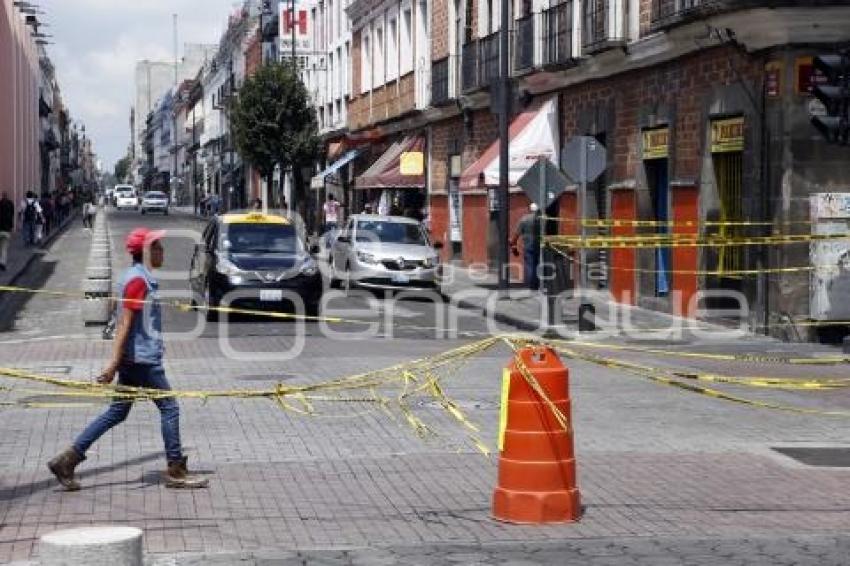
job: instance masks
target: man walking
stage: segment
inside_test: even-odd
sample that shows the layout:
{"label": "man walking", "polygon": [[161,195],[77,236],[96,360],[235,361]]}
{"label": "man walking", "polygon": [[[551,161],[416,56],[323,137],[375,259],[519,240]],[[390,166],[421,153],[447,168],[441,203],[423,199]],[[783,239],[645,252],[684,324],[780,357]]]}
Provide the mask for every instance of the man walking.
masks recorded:
{"label": "man walking", "polygon": [[[151,272],[163,265],[164,251],[161,241],[166,232],[139,228],[130,233],[125,245],[134,263],[122,276],[120,286],[121,301],[118,307],[118,320],[112,359],[97,381],[103,384],[111,384],[117,372],[119,385],[167,391],[171,389],[163,368],[162,316],[158,293],[158,283]],[[105,412],[90,424],[77,438],[72,445],[47,464],[49,468],[68,492],[79,490],[80,485],[73,476],[77,465],[84,460],[87,450],[108,431],[125,420],[132,406],[132,401],[116,398]],[[161,427],[167,460],[167,468],[164,474],[165,486],[171,488],[199,488],[207,486],[209,480],[189,475],[187,468],[187,458],[183,455],[180,438],[178,402],[172,396],[153,400],[161,413]]]}
{"label": "man walking", "polygon": [[14,227],[14,220],[15,210],[13,202],[9,199],[7,193],[3,192],[0,198],[0,271],[6,271],[8,257],[8,249]]}
{"label": "man walking", "polygon": [[83,206],[83,225],[85,228],[92,229],[93,227],[93,222],[96,212],[96,208],[92,200],[87,200]]}
{"label": "man walking", "polygon": [[515,233],[511,241],[511,246],[514,256],[518,256],[519,252],[517,248],[518,240],[522,240],[523,249],[524,283],[530,289],[535,290],[539,288],[539,273],[538,275],[540,248],[540,220],[538,216],[538,207],[535,203],[531,203],[528,211],[520,220]]}
{"label": "man walking", "polygon": [[42,214],[41,206],[32,191],[28,191],[25,198],[21,204],[21,209],[20,213],[22,217],[24,240],[27,245],[33,245],[37,243],[36,236],[37,225]]}

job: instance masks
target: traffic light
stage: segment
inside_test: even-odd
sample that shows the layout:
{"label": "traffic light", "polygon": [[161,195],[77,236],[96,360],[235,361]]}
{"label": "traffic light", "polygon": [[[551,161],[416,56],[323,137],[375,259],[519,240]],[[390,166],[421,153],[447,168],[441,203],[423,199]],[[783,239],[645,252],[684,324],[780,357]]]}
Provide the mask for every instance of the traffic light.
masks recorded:
{"label": "traffic light", "polygon": [[826,116],[813,116],[810,121],[821,133],[830,144],[850,145],[850,57],[847,53],[821,55],[814,58],[813,65],[815,70],[820,71],[826,79],[826,83],[814,86],[813,95],[825,105],[826,111]]}

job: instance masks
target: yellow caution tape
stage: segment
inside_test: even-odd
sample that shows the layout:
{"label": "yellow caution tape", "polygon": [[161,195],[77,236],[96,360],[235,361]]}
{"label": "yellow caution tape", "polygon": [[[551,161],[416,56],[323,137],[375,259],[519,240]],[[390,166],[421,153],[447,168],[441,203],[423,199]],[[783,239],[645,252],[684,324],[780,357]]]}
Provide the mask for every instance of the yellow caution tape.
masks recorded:
{"label": "yellow caution tape", "polygon": [[553,247],[558,246],[573,249],[669,248],[682,247],[732,247],[760,245],[789,245],[803,243],[846,240],[850,239],[850,234],[830,235],[803,234],[799,235],[758,236],[743,238],[730,238],[709,236],[687,235],[678,235],[602,237],[547,236],[544,240],[546,244]]}
{"label": "yellow caution tape", "polygon": [[850,411],[829,411],[762,401],[750,399],[731,394],[715,389],[703,387],[683,382],[668,376],[669,372],[658,368],[616,360],[599,356],[581,353],[576,350],[559,346],[558,351],[570,357],[606,367],[618,369],[643,377],[657,383],[722,400],[755,407],[809,415],[844,417],[850,417]]}
{"label": "yellow caution tape", "polygon": [[[683,275],[708,276],[725,276],[730,277],[739,276],[773,274],[804,273],[808,274],[812,272],[841,271],[837,265],[824,265],[776,268],[754,269],[744,269],[736,270],[732,269],[716,270],[690,270],[672,269],[664,270],[640,268],[635,268],[606,265],[605,269],[609,271],[618,271],[645,274],[653,274],[663,273]],[[592,263],[583,263],[572,257],[561,247],[549,246],[555,252],[578,265],[593,267]]]}
{"label": "yellow caution tape", "polygon": [[587,227],[601,228],[622,227],[652,227],[656,228],[689,227],[767,227],[801,225],[809,226],[827,222],[826,220],[815,221],[807,220],[748,221],[664,221],[642,220],[598,219],[588,219],[582,220],[547,216],[542,217],[548,221],[554,221],[567,224],[580,224]]}
{"label": "yellow caution tape", "polygon": [[507,427],[509,398],[511,383],[511,373],[509,369],[505,368],[502,375],[500,402],[499,428],[498,437],[498,449],[500,452],[504,450],[504,444]]}
{"label": "yellow caution tape", "polygon": [[736,361],[752,363],[786,365],[838,365],[850,363],[850,356],[829,356],[813,358],[774,356],[767,356],[756,354],[726,354],[669,350],[640,346],[632,346],[620,344],[598,343],[577,340],[573,341],[557,340],[553,339],[549,342],[559,347],[564,346],[634,352],[640,354],[649,354],[665,356],[720,361]]}

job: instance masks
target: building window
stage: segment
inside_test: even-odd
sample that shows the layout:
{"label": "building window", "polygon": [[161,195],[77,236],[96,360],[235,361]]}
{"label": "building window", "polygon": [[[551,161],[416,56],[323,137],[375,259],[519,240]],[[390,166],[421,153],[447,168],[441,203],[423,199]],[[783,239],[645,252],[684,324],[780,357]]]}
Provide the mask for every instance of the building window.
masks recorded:
{"label": "building window", "polygon": [[[344,77],[345,77],[343,82],[345,91],[344,91],[343,95],[350,96],[352,91],[352,86],[350,81],[350,77],[348,71],[348,65],[343,65],[341,66]],[[345,61],[350,61],[350,42],[345,42]]]}
{"label": "building window", "polygon": [[375,31],[376,40],[375,41],[373,58],[374,70],[373,74],[374,78],[373,85],[375,87],[380,86],[385,84],[385,54],[384,31],[382,27],[377,27]]}
{"label": "building window", "polygon": [[329,60],[328,67],[327,77],[326,93],[325,93],[328,98],[332,98],[336,89],[335,81],[336,77],[334,73],[334,54],[332,51],[329,55],[328,62]]}
{"label": "building window", "polygon": [[465,16],[464,23],[465,27],[464,40],[464,44],[472,42],[476,36],[472,26],[473,18],[473,2],[476,0],[465,0]]}
{"label": "building window", "polygon": [[371,52],[371,37],[367,35],[363,38],[361,79],[361,92],[366,93],[370,91],[372,86]]}
{"label": "building window", "polygon": [[393,17],[389,22],[387,30],[386,68],[386,75],[388,81],[396,79],[398,75],[398,51],[397,47],[398,37],[398,24],[397,19]]}
{"label": "building window", "polygon": [[400,62],[400,74],[403,75],[412,71],[414,66],[413,39],[412,34],[412,11],[410,7],[407,7],[403,10],[401,22]]}

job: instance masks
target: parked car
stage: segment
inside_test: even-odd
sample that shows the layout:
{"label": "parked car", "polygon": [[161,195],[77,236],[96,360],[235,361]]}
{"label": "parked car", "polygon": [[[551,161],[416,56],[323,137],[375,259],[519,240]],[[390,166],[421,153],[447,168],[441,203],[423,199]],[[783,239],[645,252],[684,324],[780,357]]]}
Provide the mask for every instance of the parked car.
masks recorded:
{"label": "parked car", "polygon": [[[195,246],[190,266],[190,281],[195,297],[203,301],[206,306],[217,307],[225,303],[229,306],[275,311],[291,310],[295,302],[291,294],[297,295],[304,306],[304,314],[311,316],[318,315],[323,287],[319,266],[308,250],[295,225],[284,217],[257,213],[243,214],[226,214],[211,219],[203,234],[203,242]],[[217,312],[208,311],[207,320],[217,320]]]}
{"label": "parked car", "polygon": [[170,210],[168,210],[169,202],[168,196],[164,193],[156,191],[149,191],[143,196],[141,207],[141,213],[145,214],[149,212],[160,212],[167,216]]}
{"label": "parked car", "polygon": [[128,185],[116,185],[114,192],[114,206],[118,209],[128,209],[139,210],[139,199],[135,187]]}
{"label": "parked car", "polygon": [[368,215],[351,216],[333,243],[330,273],[331,285],[340,285],[347,290],[355,286],[374,289],[393,290],[440,290],[442,269],[438,252],[443,247],[441,243],[432,244],[421,222],[404,217]]}

